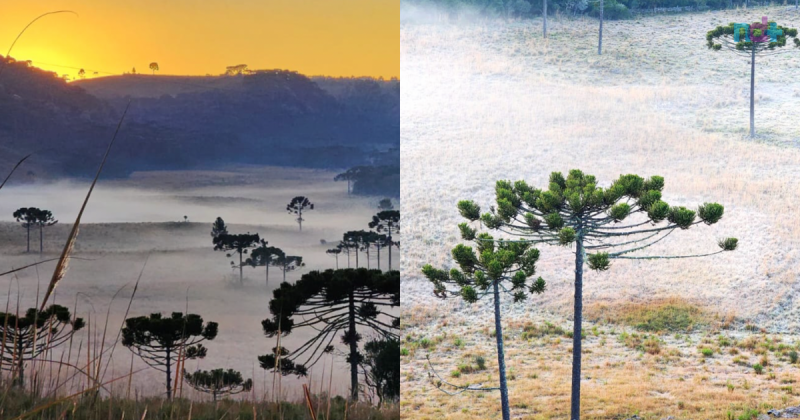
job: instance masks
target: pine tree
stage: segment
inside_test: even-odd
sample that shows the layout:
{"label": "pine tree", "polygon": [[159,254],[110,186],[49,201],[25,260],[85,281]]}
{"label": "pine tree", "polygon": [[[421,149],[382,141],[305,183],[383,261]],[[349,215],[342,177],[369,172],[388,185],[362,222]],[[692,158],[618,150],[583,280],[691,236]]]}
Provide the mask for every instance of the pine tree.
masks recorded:
{"label": "pine tree", "polygon": [[[238,268],[240,273],[240,284],[243,283],[243,267],[244,263],[243,259],[243,255],[248,253],[248,249],[255,247],[260,240],[259,234],[252,234],[248,233],[244,234],[232,234],[224,233],[214,238],[214,250],[225,251],[233,251],[238,254],[239,263],[237,266],[234,261],[229,262],[233,268]],[[230,258],[233,254],[229,253],[225,255]]]}
{"label": "pine tree", "polygon": [[376,229],[377,232],[387,232],[386,244],[389,248],[389,270],[392,270],[392,247],[394,244],[392,234],[400,232],[400,214],[399,210],[385,210],[387,211],[382,211],[375,215],[369,225],[370,228]]}
{"label": "pine tree", "polygon": [[[573,169],[565,179],[560,172],[552,172],[547,190],[533,188],[523,181],[498,181],[495,186],[496,206],[486,213],[480,215],[480,207],[472,201],[461,201],[458,205],[462,216],[471,221],[479,221],[487,228],[519,236],[519,241],[500,241],[504,246],[545,244],[559,246],[574,247],[575,283],[571,419],[580,420],[581,339],[583,270],[586,263],[594,271],[604,271],[610,269],[610,261],[616,259],[635,259],[640,260],[686,258],[709,256],[736,249],[738,243],[736,237],[718,240],[718,252],[672,256],[651,255],[643,256],[632,255],[649,247],[675,232],[679,232],[700,224],[712,225],[723,217],[724,207],[716,203],[705,203],[694,211],[682,206],[670,206],[661,199],[665,180],[658,175],[645,179],[637,175],[622,175],[606,189],[598,187],[595,177]],[[453,256],[469,263],[476,257],[460,252]],[[498,241],[489,237],[483,238],[479,236],[478,240],[492,244]],[[473,236],[472,231],[462,227],[462,235]],[[466,288],[466,296],[474,296],[473,292]],[[457,275],[455,280],[464,282]]]}
{"label": "pine tree", "polygon": [[286,208],[289,214],[293,214],[297,216],[296,220],[299,226],[299,230],[302,231],[302,223],[304,220],[302,216],[304,211],[314,210],[314,204],[310,202],[308,198],[302,196],[298,196],[293,198]]}
{"label": "pine tree", "polygon": [[[435,295],[441,298],[459,297],[468,303],[473,303],[488,296],[493,300],[496,343],[501,397],[501,409],[503,420],[510,420],[510,412],[504,353],[504,340],[500,307],[501,292],[512,295],[515,303],[526,299],[529,293],[542,294],[547,286],[541,277],[532,279],[536,272],[536,263],[539,257],[539,251],[527,243],[496,240],[487,233],[479,233],[467,223],[463,223],[458,226],[463,239],[474,242],[475,248],[461,244],[457,245],[452,251],[452,256],[459,268],[444,270],[434,268],[430,265],[425,265],[422,270],[427,279],[433,283]],[[462,201],[459,205],[459,210],[471,221],[477,221],[480,209],[474,204]],[[472,388],[466,387],[461,390],[486,390],[482,388]]]}
{"label": "pine tree", "polygon": [[184,370],[184,378],[189,385],[196,390],[204,393],[208,393],[212,395],[212,399],[215,403],[219,397],[237,394],[250,391],[253,385],[252,379],[244,380],[241,373],[232,369],[225,370],[220,368],[209,371],[202,370],[198,370],[193,373],[189,373]]}
{"label": "pine tree", "polygon": [[243,263],[255,268],[256,267],[264,266],[266,274],[266,284],[268,287],[269,275],[269,268],[277,257],[283,253],[279,248],[268,246],[268,242],[262,239],[258,242],[261,244],[250,252],[250,257]]}
{"label": "pine tree", "polygon": [[32,208],[21,208],[15,211],[13,215],[17,222],[20,222],[27,232],[27,245],[26,252],[30,252],[30,231],[31,227],[37,224],[40,211],[40,209],[31,207]]}
{"label": "pine tree", "polygon": [[172,373],[175,362],[179,360],[189,360],[206,357],[207,349],[200,343],[216,338],[218,331],[218,324],[214,322],[209,322],[204,325],[202,317],[195,314],[184,314],[180,312],[173,312],[170,317],[164,317],[159,313],[143,316],[128,318],[122,330],[122,344],[143,360],[148,365],[166,374],[166,383],[167,399],[172,399]]}
{"label": "pine tree", "polygon": [[0,367],[4,370],[13,371],[16,375],[16,383],[20,386],[24,386],[24,367],[26,362],[36,359],[40,355],[55,348],[69,340],[75,332],[81,330],[85,325],[83,318],[73,318],[67,308],[59,305],[52,305],[43,311],[32,308],[28,309],[23,317],[9,313],[0,313],[0,336],[3,340],[0,344]]}

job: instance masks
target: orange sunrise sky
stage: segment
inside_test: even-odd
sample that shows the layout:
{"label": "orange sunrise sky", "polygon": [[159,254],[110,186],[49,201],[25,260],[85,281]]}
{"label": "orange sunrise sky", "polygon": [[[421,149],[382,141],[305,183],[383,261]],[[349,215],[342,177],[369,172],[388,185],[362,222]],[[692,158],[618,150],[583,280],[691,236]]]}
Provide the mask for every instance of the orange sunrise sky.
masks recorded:
{"label": "orange sunrise sky", "polygon": [[20,38],[10,55],[18,60],[31,60],[34,66],[76,78],[78,69],[84,68],[88,77],[130,72],[134,66],[139,73],[150,73],[148,63],[157,62],[161,70],[156,74],[185,75],[222,74],[229,65],[246,64],[252,69],[289,69],[308,75],[399,77],[399,0],[60,0],[26,0],[0,2],[0,54],[5,55],[13,40],[26,24],[42,13],[65,9],[74,11],[79,15],[65,13],[46,16],[34,23]]}

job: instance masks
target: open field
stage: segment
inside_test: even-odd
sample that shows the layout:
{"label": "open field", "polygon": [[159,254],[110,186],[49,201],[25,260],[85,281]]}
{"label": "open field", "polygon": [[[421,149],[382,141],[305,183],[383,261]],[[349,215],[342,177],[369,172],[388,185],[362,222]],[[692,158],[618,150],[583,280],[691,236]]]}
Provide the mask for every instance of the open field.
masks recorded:
{"label": "open field", "polygon": [[[277,343],[264,337],[260,322],[269,316],[268,301],[282,280],[280,270],[271,267],[267,286],[264,267],[244,267],[245,281],[239,285],[238,270],[232,270],[224,252],[214,252],[210,234],[211,224],[218,215],[225,220],[231,233],[257,232],[272,245],[304,258],[306,267],[287,274],[286,280],[292,282],[308,271],[335,268],[336,261],[324,251],[335,246],[344,231],[365,229],[376,211],[378,198],[348,197],[345,184],[333,182],[334,173],[301,169],[259,168],[239,168],[224,172],[160,172],[135,174],[130,179],[101,182],[94,193],[85,214],[69,271],[57,290],[55,302],[72,308],[77,302],[77,315],[93,322],[91,344],[98,347],[109,310],[107,343],[114,342],[139,272],[144,268],[142,279],[132,305],[130,317],[159,312],[188,311],[220,324],[218,338],[205,343],[209,355],[204,359],[187,361],[187,371],[222,367],[240,370],[245,378],[253,377],[254,391],[245,397],[272,400],[272,374],[260,369],[256,356],[269,353]],[[0,267],[5,270],[39,261],[39,233],[32,230],[31,254],[25,253],[25,230],[9,217],[15,208],[33,206],[52,210],[60,223],[45,229],[45,259],[58,257],[89,183],[81,179],[52,184],[5,187],[0,194]],[[320,389],[324,368],[326,391],[332,362],[334,367],[333,395],[346,395],[349,388],[348,366],[336,351],[311,369],[310,378],[284,377],[282,387],[285,398],[298,400],[302,383],[310,381],[315,392]],[[51,277],[55,261],[3,277],[0,293],[4,306],[9,290],[12,309],[19,294],[22,309],[35,305],[37,288],[44,289]],[[164,375],[150,368],[134,375],[131,396],[148,397],[163,394]],[[316,210],[307,212],[301,233],[293,216],[285,212],[286,204],[296,195],[309,196]],[[131,353],[119,344],[106,375],[107,380],[130,372]],[[282,339],[281,345],[290,350],[306,340],[309,333],[299,330]],[[72,356],[74,362],[79,347],[89,344],[86,328],[75,335]],[[61,393],[78,392],[87,382],[79,376],[60,389]],[[182,395],[196,401],[209,398],[184,385]],[[127,394],[127,381],[120,381],[108,387],[118,395]],[[147,367],[135,357],[133,371]],[[347,256],[339,256],[339,267],[347,267]],[[381,267],[387,268],[387,256],[382,252]],[[59,359],[64,346],[51,357]],[[366,267],[365,256],[361,255],[361,265]],[[376,267],[374,251],[371,266]],[[73,372],[63,372],[64,379]]]}
{"label": "open field", "polygon": [[[650,253],[664,255],[704,253],[715,250],[718,237],[739,237],[738,250],[708,259],[614,263],[609,271],[584,276],[584,304],[587,313],[582,405],[585,418],[619,418],[636,413],[645,418],[724,418],[729,410],[738,417],[745,409],[797,405],[797,392],[791,388],[800,371],[788,358],[800,331],[800,310],[793,299],[800,288],[800,212],[796,186],[800,178],[800,85],[795,76],[800,60],[798,49],[756,64],[756,140],[746,138],[749,94],[749,68],[746,58],[706,49],[705,32],[718,25],[767,17],[789,27],[800,27],[800,13],[782,7],[649,17],[605,23],[604,55],[596,56],[596,20],[551,19],[550,39],[541,40],[541,22],[464,21],[457,24],[407,22],[401,25],[401,75],[406,86],[401,93],[401,161],[405,238],[401,268],[404,335],[402,410],[404,418],[499,419],[499,394],[467,392],[453,397],[434,389],[426,356],[447,381],[496,386],[496,366],[490,300],[475,305],[437,300],[419,270],[425,263],[451,268],[450,248],[459,243],[457,200],[473,199],[485,209],[493,203],[496,179],[525,180],[536,187],[546,187],[548,173],[576,168],[597,176],[603,188],[622,173],[665,176],[664,200],[671,204],[694,207],[709,200],[725,204],[725,216],[719,224],[694,228],[650,248]],[[525,419],[567,418],[571,340],[558,333],[522,338],[527,321],[540,328],[546,322],[570,330],[573,289],[569,249],[543,247],[537,271],[547,282],[548,291],[521,304],[502,303],[507,331],[506,360],[515,378],[509,384],[513,416]],[[704,321],[685,332],[649,335],[661,350],[651,355],[644,344],[624,344],[637,329],[623,319],[631,304],[647,307],[663,301],[677,301],[704,314]],[[460,365],[472,364],[475,356],[485,357],[487,370],[451,375]],[[759,376],[752,367],[766,354],[768,364]],[[700,347],[715,346],[710,357],[702,356]],[[757,339],[755,346],[737,344]]]}

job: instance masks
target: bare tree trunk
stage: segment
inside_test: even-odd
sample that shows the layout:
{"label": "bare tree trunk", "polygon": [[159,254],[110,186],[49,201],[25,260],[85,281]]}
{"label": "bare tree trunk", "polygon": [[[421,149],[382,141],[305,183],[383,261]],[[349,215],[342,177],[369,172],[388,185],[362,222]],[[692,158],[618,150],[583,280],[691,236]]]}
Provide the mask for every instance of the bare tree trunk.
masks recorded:
{"label": "bare tree trunk", "polygon": [[598,51],[598,55],[602,55],[602,39],[603,31],[604,9],[604,0],[600,0],[600,19],[599,30]]}
{"label": "bare tree trunk", "polygon": [[752,46],[751,65],[751,86],[750,93],[750,136],[751,138],[755,136],[754,119],[754,79],[755,69],[756,47],[754,41]]}
{"label": "bare tree trunk", "polygon": [[171,379],[171,362],[170,349],[168,346],[166,349],[166,374],[167,400],[171,400],[172,396]]}
{"label": "bare tree trunk", "polygon": [[380,244],[378,244],[377,249],[377,269],[380,270]]}
{"label": "bare tree trunk", "polygon": [[269,276],[269,262],[265,263],[266,273],[266,285],[268,288]]}
{"label": "bare tree trunk", "polygon": [[505,365],[504,358],[503,335],[501,322],[500,305],[499,298],[500,300],[498,281],[493,281],[494,307],[495,322],[496,334],[498,366],[500,380],[501,404],[503,420],[510,420],[510,412]]}
{"label": "bare tree trunk", "polygon": [[42,256],[43,252],[43,227],[40,223],[39,228],[40,226],[40,257]]}
{"label": "bare tree trunk", "polygon": [[571,395],[571,420],[580,420],[580,389],[581,367],[581,347],[582,343],[581,339],[582,327],[582,285],[583,263],[583,235],[581,226],[579,224],[576,245],[575,278],[574,311],[573,348],[572,384]]}
{"label": "bare tree trunk", "polygon": [[243,269],[242,254],[242,250],[239,250],[240,262],[239,266],[240,274],[240,284],[243,284]]}
{"label": "bare tree trunk", "polygon": [[547,0],[543,0],[543,37],[547,39]]}
{"label": "bare tree trunk", "polygon": [[388,259],[389,271],[393,270],[392,269],[392,239],[390,235],[389,240],[389,252]]}
{"label": "bare tree trunk", "polygon": [[27,228],[27,247],[26,252],[30,253],[30,225],[28,225]]}
{"label": "bare tree trunk", "polygon": [[351,291],[349,295],[349,335],[351,340],[349,344],[350,348],[350,363],[351,385],[351,395],[350,397],[352,401],[358,401],[358,369],[359,357],[357,343],[355,339],[356,338],[355,301],[353,292]]}

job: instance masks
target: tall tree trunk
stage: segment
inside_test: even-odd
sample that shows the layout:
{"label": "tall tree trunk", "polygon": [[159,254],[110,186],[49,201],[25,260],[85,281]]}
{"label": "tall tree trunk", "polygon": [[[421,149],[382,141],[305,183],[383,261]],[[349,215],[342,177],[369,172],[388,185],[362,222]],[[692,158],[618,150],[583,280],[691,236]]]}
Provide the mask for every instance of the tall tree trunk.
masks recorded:
{"label": "tall tree trunk", "polygon": [[580,420],[580,382],[581,376],[582,314],[582,285],[583,263],[583,235],[582,228],[579,224],[576,245],[575,276],[574,311],[573,344],[572,388],[571,391],[571,420]]}
{"label": "tall tree trunk", "polygon": [[167,396],[167,400],[171,400],[172,396],[171,377],[171,354],[170,349],[168,346],[166,349],[166,378]]}
{"label": "tall tree trunk", "polygon": [[600,17],[599,30],[598,51],[598,55],[602,55],[602,39],[603,31],[604,9],[604,0],[600,0]]}
{"label": "tall tree trunk", "polygon": [[242,250],[239,250],[240,262],[239,266],[240,274],[240,284],[243,284],[243,269],[242,254]]}
{"label": "tall tree trunk", "polygon": [[17,384],[20,388],[24,388],[24,361],[23,354],[22,337],[18,336],[17,341],[17,346],[18,362],[17,360],[18,365],[17,370],[18,371]]}
{"label": "tall tree trunk", "polygon": [[547,0],[543,0],[543,37],[547,39]]}
{"label": "tall tree trunk", "polygon": [[357,249],[355,253],[356,264],[356,268],[359,268],[359,250]]}
{"label": "tall tree trunk", "polygon": [[380,245],[378,245],[377,248],[377,269],[380,270]]}
{"label": "tall tree trunk", "polygon": [[356,337],[356,328],[355,311],[356,313],[354,294],[352,290],[349,294],[349,333],[351,340],[349,344],[350,348],[350,365],[351,385],[351,401],[358,401],[358,371],[359,357],[357,343],[355,339]]}
{"label": "tall tree trunk", "polygon": [[497,348],[498,365],[500,380],[501,402],[503,420],[510,420],[510,412],[505,365],[504,358],[503,335],[501,322],[500,305],[500,299],[498,282],[494,280],[493,284],[495,324]]}
{"label": "tall tree trunk", "polygon": [[336,267],[337,271],[339,269],[338,262],[338,254],[333,254],[335,255],[336,263]]}
{"label": "tall tree trunk", "polygon": [[30,225],[28,225],[27,228],[27,247],[26,252],[30,253]]}
{"label": "tall tree trunk", "polygon": [[285,283],[286,279],[287,264],[284,264],[283,267],[282,272],[283,270],[283,280]]}
{"label": "tall tree trunk", "polygon": [[302,210],[303,209],[299,210],[298,219],[299,227],[299,231],[302,231]]}
{"label": "tall tree trunk", "polygon": [[42,256],[43,252],[43,227],[40,223],[39,228],[40,226],[40,257]]}
{"label": "tall tree trunk", "polygon": [[351,268],[351,264],[350,253],[349,248],[347,253],[348,263],[348,268]]}
{"label": "tall tree trunk", "polygon": [[750,137],[755,137],[754,118],[754,79],[755,69],[756,47],[754,41],[752,46],[751,65],[751,73],[750,106]]}
{"label": "tall tree trunk", "polygon": [[388,259],[389,271],[393,270],[392,269],[392,247],[393,245],[391,236],[390,235],[388,239],[389,241]]}
{"label": "tall tree trunk", "polygon": [[265,263],[266,273],[266,285],[268,288],[269,276],[269,262]]}

